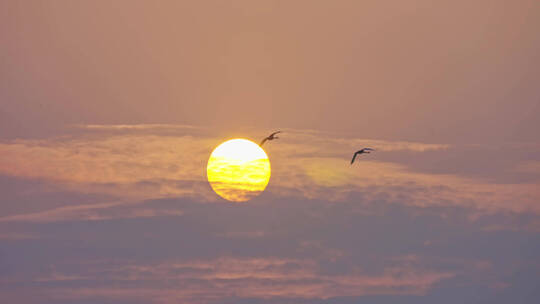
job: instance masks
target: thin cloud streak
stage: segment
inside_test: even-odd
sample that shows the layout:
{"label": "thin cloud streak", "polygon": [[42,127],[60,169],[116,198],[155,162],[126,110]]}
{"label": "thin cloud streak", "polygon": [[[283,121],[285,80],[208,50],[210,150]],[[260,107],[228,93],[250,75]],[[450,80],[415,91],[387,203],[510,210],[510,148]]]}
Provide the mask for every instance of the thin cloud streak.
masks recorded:
{"label": "thin cloud streak", "polygon": [[[244,258],[222,257],[214,260],[193,260],[182,262],[171,261],[145,265],[123,264],[116,262],[116,266],[96,264],[85,273],[78,275],[62,273],[55,269],[49,275],[36,278],[35,282],[60,282],[68,280],[81,282],[71,289],[55,288],[51,289],[51,293],[56,299],[113,298],[128,300],[135,296],[157,303],[168,303],[172,301],[188,302],[197,298],[199,303],[214,303],[215,299],[235,297],[269,299],[282,298],[323,299],[341,296],[355,296],[384,294],[421,295],[426,293],[432,285],[455,276],[455,273],[430,271],[410,265],[410,261],[384,269],[378,274],[367,274],[358,269],[349,274],[333,275],[321,273],[316,260],[281,258]],[[130,282],[144,281],[157,283],[168,282],[179,287],[173,288],[130,288],[99,286],[91,289],[84,287],[86,281],[98,279],[114,282],[120,286],[129,286]]]}
{"label": "thin cloud streak", "polygon": [[194,126],[190,125],[168,124],[141,124],[129,125],[129,124],[111,125],[87,124],[89,125],[75,125],[76,129],[77,128],[92,130],[134,130],[157,129],[173,129],[177,130],[186,129],[201,129],[201,127]]}
{"label": "thin cloud streak", "polygon": [[[183,211],[179,210],[168,210],[152,209],[148,207],[144,208],[133,208],[134,205],[142,204],[139,202],[131,203],[121,202],[112,202],[108,203],[103,203],[62,207],[40,212],[0,217],[0,223],[5,222],[26,222],[41,223],[65,221],[99,221],[117,219],[140,218],[163,216],[179,216],[183,215]],[[133,207],[129,209],[125,208],[119,209],[118,207]]]}

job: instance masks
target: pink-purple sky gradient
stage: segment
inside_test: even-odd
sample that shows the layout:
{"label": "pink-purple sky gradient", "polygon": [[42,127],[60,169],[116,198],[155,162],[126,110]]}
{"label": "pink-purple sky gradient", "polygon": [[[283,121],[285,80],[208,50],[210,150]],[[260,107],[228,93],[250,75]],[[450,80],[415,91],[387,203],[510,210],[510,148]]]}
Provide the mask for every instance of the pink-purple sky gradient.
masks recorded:
{"label": "pink-purple sky gradient", "polygon": [[[0,0],[0,302],[25,304],[58,303],[235,303],[239,304],[280,303],[401,303],[539,303],[540,289],[540,1],[525,1],[38,1]],[[213,148],[226,139],[244,137],[257,141],[278,128],[284,131],[280,139],[264,144],[272,165],[272,176],[266,192],[246,204],[232,204],[217,197],[205,179],[206,162]],[[378,150],[349,165],[352,152],[367,145]]]}

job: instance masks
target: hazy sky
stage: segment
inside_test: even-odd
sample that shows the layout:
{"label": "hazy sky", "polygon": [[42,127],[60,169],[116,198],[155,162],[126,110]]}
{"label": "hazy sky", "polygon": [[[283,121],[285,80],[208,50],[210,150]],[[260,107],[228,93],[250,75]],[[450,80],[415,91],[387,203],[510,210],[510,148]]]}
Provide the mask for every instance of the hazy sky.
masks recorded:
{"label": "hazy sky", "polygon": [[537,0],[439,1],[419,1],[56,1],[1,1],[1,92],[3,137],[35,135],[73,123],[175,123],[213,126],[217,128],[259,125],[266,128],[287,127],[329,130],[377,138],[457,142],[539,140],[540,34],[540,4]]}
{"label": "hazy sky", "polygon": [[[0,1],[0,302],[29,304],[54,303],[307,303],[538,303],[540,296],[540,6],[539,0],[442,1]],[[280,139],[264,144],[273,170],[265,193],[245,204],[227,203],[213,192],[206,179],[206,163],[213,148],[231,137],[245,137],[257,142],[277,128],[284,131]],[[348,165],[353,152],[367,145],[378,150]]]}

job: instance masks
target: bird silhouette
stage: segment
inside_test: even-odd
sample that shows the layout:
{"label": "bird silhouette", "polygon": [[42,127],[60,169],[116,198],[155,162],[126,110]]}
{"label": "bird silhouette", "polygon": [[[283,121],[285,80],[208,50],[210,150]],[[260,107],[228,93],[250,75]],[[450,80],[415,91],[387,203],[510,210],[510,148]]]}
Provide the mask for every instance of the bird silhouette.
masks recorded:
{"label": "bird silhouette", "polygon": [[364,148],[354,153],[353,157],[351,161],[351,166],[355,160],[355,159],[357,155],[366,153],[369,154],[371,150],[372,151],[376,151],[374,149],[368,148]]}
{"label": "bird silhouette", "polygon": [[268,140],[272,140],[280,138],[274,135],[276,135],[277,134],[282,132],[280,131],[279,131],[272,133],[272,134],[265,138],[261,141],[260,145],[262,148],[262,145]]}

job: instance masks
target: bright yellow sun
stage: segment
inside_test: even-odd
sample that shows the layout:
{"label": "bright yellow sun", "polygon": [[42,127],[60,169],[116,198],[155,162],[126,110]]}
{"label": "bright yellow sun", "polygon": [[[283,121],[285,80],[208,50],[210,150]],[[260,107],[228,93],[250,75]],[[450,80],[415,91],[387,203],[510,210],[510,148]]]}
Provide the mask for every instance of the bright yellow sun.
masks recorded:
{"label": "bright yellow sun", "polygon": [[215,192],[226,200],[237,202],[247,201],[261,193],[266,187],[269,181],[271,172],[269,159],[265,152],[260,146],[253,142],[245,139],[231,139],[219,145],[212,153],[208,161],[207,170],[208,181]]}

